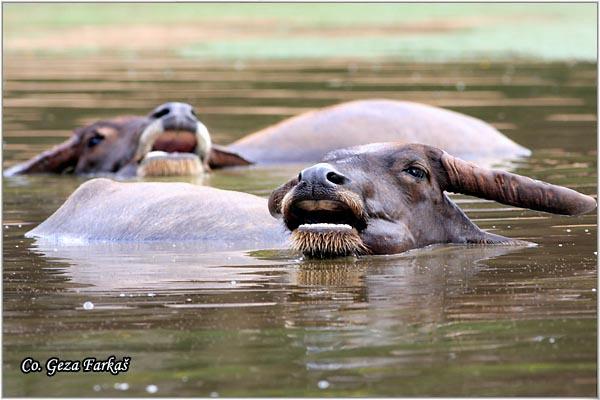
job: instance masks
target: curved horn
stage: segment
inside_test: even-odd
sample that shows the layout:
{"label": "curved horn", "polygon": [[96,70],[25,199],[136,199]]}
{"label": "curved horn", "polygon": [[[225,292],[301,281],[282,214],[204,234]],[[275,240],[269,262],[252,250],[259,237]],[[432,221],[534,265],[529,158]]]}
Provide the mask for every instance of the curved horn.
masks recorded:
{"label": "curved horn", "polygon": [[504,204],[557,214],[572,215],[579,215],[593,210],[597,206],[594,198],[582,194],[570,189],[499,170],[486,169],[462,160],[443,152],[441,159],[442,164],[447,174],[448,181],[445,190],[497,201]]}
{"label": "curved horn", "polygon": [[141,134],[138,140],[138,146],[135,153],[134,157],[134,161],[138,162],[149,152],[151,151],[153,145],[156,140],[163,132],[163,126],[161,120],[157,119],[145,128]]}
{"label": "curved horn", "polygon": [[6,170],[4,176],[10,176],[31,173],[60,173],[76,164],[79,156],[78,150],[80,141],[78,135],[73,135],[66,141],[22,163],[16,165]]}

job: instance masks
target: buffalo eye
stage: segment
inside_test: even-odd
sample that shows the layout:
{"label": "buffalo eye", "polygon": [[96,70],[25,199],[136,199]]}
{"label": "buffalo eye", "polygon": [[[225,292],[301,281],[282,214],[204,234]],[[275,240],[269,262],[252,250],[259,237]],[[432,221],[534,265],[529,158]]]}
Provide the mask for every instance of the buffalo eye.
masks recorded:
{"label": "buffalo eye", "polygon": [[103,141],[105,139],[103,135],[97,132],[95,132],[93,136],[88,140],[87,145],[88,148],[91,148],[97,145]]}
{"label": "buffalo eye", "polygon": [[414,177],[418,179],[422,179],[426,177],[426,173],[423,169],[416,167],[411,167],[407,168],[403,171]]}

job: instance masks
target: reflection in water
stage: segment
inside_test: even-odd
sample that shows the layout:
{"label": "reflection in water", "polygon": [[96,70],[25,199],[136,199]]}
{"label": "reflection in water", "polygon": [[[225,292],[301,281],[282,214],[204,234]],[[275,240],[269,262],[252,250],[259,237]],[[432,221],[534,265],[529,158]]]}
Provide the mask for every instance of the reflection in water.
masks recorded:
{"label": "reflection in water", "polygon": [[[5,395],[140,396],[151,383],[165,396],[286,396],[341,396],[596,395],[597,227],[595,214],[569,218],[506,206],[461,195],[451,196],[483,230],[537,243],[538,247],[489,247],[437,246],[400,255],[310,262],[289,251],[230,252],[203,254],[181,244],[102,245],[55,248],[24,238],[23,234],[53,213],[85,178],[62,176],[33,176],[4,179],[3,271]],[[490,122],[515,141],[533,150],[533,156],[508,164],[515,172],[592,194],[596,193],[596,66],[585,64],[409,64],[324,62],[317,66],[309,62],[248,63],[241,72],[228,65],[211,65],[185,60],[157,59],[151,63],[120,59],[84,60],[75,64],[65,58],[39,62],[13,57],[5,64],[4,155],[6,166],[21,161],[65,139],[72,127],[115,114],[139,114],[159,103],[175,99],[192,103],[218,143],[226,143],[298,112],[346,100],[375,97],[420,101],[445,106]],[[51,378],[21,374],[17,369],[23,357],[99,357],[131,355],[133,368],[125,375],[65,374]],[[296,175],[301,166],[269,166],[214,171],[203,180],[190,182],[267,196],[271,189]],[[82,308],[87,301],[94,304],[93,311]]]}
{"label": "reflection in water", "polygon": [[[389,256],[373,256],[345,262],[303,262],[291,275],[291,283],[296,286],[303,287],[307,293],[332,290],[332,288],[356,288],[360,294],[354,301],[362,303],[373,310],[397,310],[393,319],[385,318],[376,318],[362,321],[381,334],[388,330],[388,325],[397,326],[404,326],[415,323],[426,324],[439,324],[447,321],[446,312],[452,308],[453,296],[458,293],[465,293],[469,291],[470,283],[482,269],[489,268],[484,262],[510,253],[526,251],[527,246],[479,246],[437,245],[426,248],[413,250],[401,255]],[[395,336],[393,328],[388,334]],[[312,318],[309,314],[302,318]]]}
{"label": "reflection in water", "polygon": [[[83,246],[54,246],[37,242],[31,251],[47,259],[67,264],[62,272],[69,281],[80,287],[77,292],[89,291],[99,293],[126,290],[130,291],[159,290],[166,293],[179,290],[226,289],[251,286],[258,281],[266,280],[275,273],[288,284],[304,287],[350,287],[371,286],[369,277],[380,267],[394,265],[388,272],[400,278],[390,282],[375,281],[373,287],[378,294],[373,299],[381,298],[395,302],[398,296],[418,296],[434,294],[444,287],[449,276],[458,274],[464,278],[476,274],[481,267],[478,262],[515,251],[524,246],[434,246],[394,256],[351,257],[335,260],[304,260],[292,251],[265,251],[245,253],[231,252],[199,253],[193,243],[180,242],[176,244],[160,243],[100,243]],[[420,303],[415,298],[411,305]],[[420,291],[426,284],[426,293]],[[386,287],[391,287],[387,294]]]}
{"label": "reflection in water", "polygon": [[100,293],[121,290],[136,292],[151,290],[166,292],[181,290],[220,289],[229,289],[233,287],[251,287],[268,278],[268,274],[285,271],[285,265],[281,265],[281,261],[258,260],[246,254],[234,252],[201,253],[195,248],[196,243],[180,242],[176,243],[135,243],[101,243],[82,246],[59,246],[37,243],[33,251],[43,257],[68,264],[63,272],[64,276],[79,287],[78,292],[92,291]]}

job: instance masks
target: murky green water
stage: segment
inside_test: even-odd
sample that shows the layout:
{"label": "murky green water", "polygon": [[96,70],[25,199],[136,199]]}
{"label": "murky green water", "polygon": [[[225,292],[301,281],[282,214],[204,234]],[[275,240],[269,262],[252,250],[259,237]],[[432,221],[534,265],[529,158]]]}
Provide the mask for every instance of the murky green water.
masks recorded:
{"label": "murky green water", "polygon": [[[4,277],[3,372],[5,396],[146,396],[149,384],[159,389],[153,396],[288,396],[537,395],[596,396],[597,330],[596,214],[568,218],[514,208],[462,196],[453,197],[481,227],[503,235],[538,242],[538,248],[440,246],[395,256],[319,262],[304,261],[287,252],[196,254],[193,249],[161,245],[42,248],[22,235],[53,212],[83,180],[79,178],[38,176],[4,179]],[[590,64],[379,64],[331,61],[317,64],[294,62],[219,65],[155,58],[67,60],[14,58],[5,61],[3,141],[5,166],[24,159],[67,137],[71,128],[96,119],[127,113],[143,114],[165,100],[192,102],[217,143],[225,143],[300,111],[349,99],[380,97],[427,102],[470,114],[491,122],[511,138],[534,150],[532,158],[516,163],[517,172],[592,194],[596,194],[596,67]],[[23,375],[18,368],[27,355],[42,361],[54,355],[65,359],[104,358],[132,356],[130,371],[122,375],[65,373],[49,378],[42,373]],[[214,172],[202,183],[267,196],[271,189],[296,173],[297,168],[225,170]],[[82,307],[88,300],[96,306],[92,311]]]}

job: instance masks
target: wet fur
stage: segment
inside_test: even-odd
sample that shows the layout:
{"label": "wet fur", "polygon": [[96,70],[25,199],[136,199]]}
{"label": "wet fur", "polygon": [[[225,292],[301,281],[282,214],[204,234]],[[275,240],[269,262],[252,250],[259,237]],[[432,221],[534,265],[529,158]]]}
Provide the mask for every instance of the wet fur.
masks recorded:
{"label": "wet fur", "polygon": [[185,176],[198,175],[204,172],[204,168],[197,157],[193,156],[179,156],[172,154],[162,156],[157,156],[149,158],[145,158],[141,163],[137,171],[137,176]]}
{"label": "wet fur", "polygon": [[364,244],[357,231],[353,228],[351,232],[341,231],[311,232],[298,229],[292,232],[291,242],[292,248],[309,257],[316,258],[326,258],[363,255],[370,253]]}

